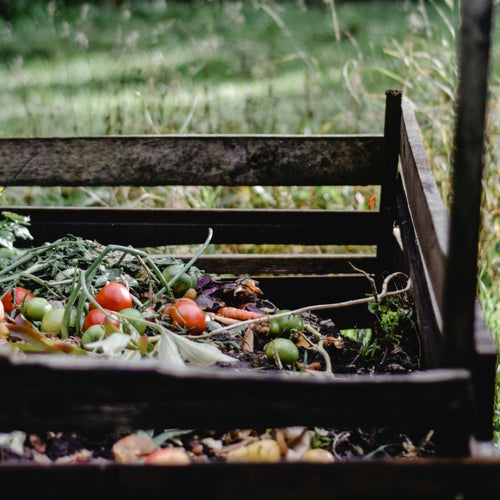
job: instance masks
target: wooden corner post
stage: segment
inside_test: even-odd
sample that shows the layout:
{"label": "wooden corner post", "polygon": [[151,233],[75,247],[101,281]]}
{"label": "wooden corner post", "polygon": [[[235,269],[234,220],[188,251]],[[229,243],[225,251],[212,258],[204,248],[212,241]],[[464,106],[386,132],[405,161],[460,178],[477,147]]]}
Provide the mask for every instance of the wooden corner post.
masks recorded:
{"label": "wooden corner post", "polygon": [[472,361],[474,334],[474,310],[476,297],[478,245],[480,226],[480,211],[484,157],[484,140],[486,116],[487,88],[493,7],[493,0],[462,0],[461,5],[461,20],[457,53],[459,73],[456,94],[456,116],[455,121],[452,182],[452,197],[450,219],[449,252],[446,268],[443,304],[443,320],[444,342],[443,360],[446,365],[469,367]]}
{"label": "wooden corner post", "polygon": [[393,231],[396,211],[396,188],[397,174],[400,150],[401,116],[402,91],[398,90],[386,90],[386,103],[384,127],[385,153],[383,169],[383,178],[381,189],[380,209],[381,223],[377,248],[377,255],[378,267],[381,273],[391,273],[394,259],[392,250],[394,243]]}

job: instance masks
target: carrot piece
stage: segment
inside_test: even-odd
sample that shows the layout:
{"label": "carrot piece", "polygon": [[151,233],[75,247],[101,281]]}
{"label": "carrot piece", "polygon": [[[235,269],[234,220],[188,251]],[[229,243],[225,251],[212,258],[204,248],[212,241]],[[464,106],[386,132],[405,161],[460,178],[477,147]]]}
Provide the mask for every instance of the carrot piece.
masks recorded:
{"label": "carrot piece", "polygon": [[218,315],[226,317],[243,321],[251,319],[257,319],[265,316],[264,314],[252,311],[250,311],[233,307],[221,307],[217,312]]}

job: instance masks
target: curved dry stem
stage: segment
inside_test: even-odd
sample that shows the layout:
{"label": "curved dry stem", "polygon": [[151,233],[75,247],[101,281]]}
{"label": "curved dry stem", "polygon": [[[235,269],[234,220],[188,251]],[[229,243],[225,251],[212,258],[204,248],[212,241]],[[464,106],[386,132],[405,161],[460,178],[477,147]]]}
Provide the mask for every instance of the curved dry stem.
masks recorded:
{"label": "curved dry stem", "polygon": [[[296,309],[288,312],[271,315],[266,315],[261,318],[246,320],[230,325],[225,326],[212,331],[202,336],[197,336],[198,339],[204,338],[208,338],[216,334],[256,323],[267,323],[271,318],[274,319],[307,312],[313,311],[344,308],[367,303],[380,301],[381,299],[409,292],[411,283],[410,278],[405,274],[401,272],[395,272],[386,277],[383,283],[381,292],[375,296],[356,299],[335,303],[311,305]],[[405,288],[391,291],[388,291],[388,287],[391,281],[397,277],[406,277],[407,281]]]}

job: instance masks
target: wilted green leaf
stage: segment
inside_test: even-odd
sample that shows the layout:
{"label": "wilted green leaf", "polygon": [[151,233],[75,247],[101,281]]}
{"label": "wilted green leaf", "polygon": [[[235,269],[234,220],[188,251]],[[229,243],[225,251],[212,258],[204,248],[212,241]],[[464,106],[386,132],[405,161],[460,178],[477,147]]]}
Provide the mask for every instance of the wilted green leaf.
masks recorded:
{"label": "wilted green leaf", "polygon": [[104,354],[108,356],[116,356],[121,355],[128,345],[131,339],[129,335],[119,332],[115,332],[101,340],[86,344],[86,348],[91,350],[95,349],[99,349]]}
{"label": "wilted green leaf", "polygon": [[158,359],[172,366],[184,366],[184,361],[182,357],[176,344],[172,338],[172,335],[170,335],[166,332],[162,332],[158,347]]}
{"label": "wilted green leaf", "polygon": [[209,344],[196,341],[190,339],[176,334],[172,334],[172,338],[179,349],[181,356],[186,360],[199,365],[210,366],[218,362],[233,363],[237,360],[224,354],[214,345]]}
{"label": "wilted green leaf", "polygon": [[162,332],[159,348],[159,352],[158,356],[160,360],[167,362],[175,366],[184,365],[184,360],[199,365],[206,366],[210,366],[218,362],[232,363],[237,360],[222,353],[216,346],[207,343],[203,343],[169,332]]}
{"label": "wilted green leaf", "polygon": [[0,220],[0,246],[13,250],[14,243],[17,238],[25,239],[33,239],[29,231],[28,227],[30,223],[30,217],[18,215],[12,212],[6,211],[2,212],[3,220]]}

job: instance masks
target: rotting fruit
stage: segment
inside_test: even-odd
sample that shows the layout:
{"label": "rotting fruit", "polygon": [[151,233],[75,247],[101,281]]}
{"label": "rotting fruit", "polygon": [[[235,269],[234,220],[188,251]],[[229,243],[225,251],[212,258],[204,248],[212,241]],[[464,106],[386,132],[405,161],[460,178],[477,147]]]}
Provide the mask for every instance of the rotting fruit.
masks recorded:
{"label": "rotting fruit", "polygon": [[[126,286],[117,282],[111,282],[106,284],[94,298],[95,300],[102,308],[114,311],[118,311],[132,307],[133,301],[131,294]],[[91,311],[97,307],[92,302],[89,307]]]}
{"label": "rotting fruit", "polygon": [[[304,330],[304,324],[302,319],[300,315],[296,314],[290,314],[290,315],[277,318],[271,318],[269,326],[269,331],[270,335],[277,337],[282,336],[288,336],[293,330],[300,331]],[[281,310],[276,313],[278,314],[291,312],[288,310]]]}
{"label": "rotting fruit", "polygon": [[162,273],[166,281],[169,282],[180,273],[180,275],[171,286],[171,290],[175,297],[181,297],[190,289],[195,288],[199,275],[198,271],[194,268],[192,268],[186,272],[182,272],[184,268],[184,264],[172,264],[163,269]]}
{"label": "rotting fruit", "polygon": [[299,351],[296,345],[289,339],[280,337],[275,339],[269,343],[266,349],[266,355],[268,359],[276,361],[276,356],[278,356],[281,362],[286,365],[289,365],[297,362],[299,358]]}
{"label": "rotting fruit", "polygon": [[22,287],[14,287],[14,302],[12,299],[12,290],[9,290],[2,298],[2,302],[6,313],[10,313],[16,308],[20,308],[23,303],[23,299],[25,304],[29,301],[34,298],[34,295],[26,289]]}
{"label": "rotting fruit", "polygon": [[227,458],[228,462],[278,462],[281,458],[281,449],[277,441],[270,439],[263,439],[240,447],[233,450],[228,453]]}
{"label": "rotting fruit", "polygon": [[[64,318],[65,308],[52,308],[44,315],[40,326],[40,330],[45,333],[61,334],[63,329],[63,322]],[[74,327],[76,323],[76,315],[73,310],[70,314],[70,322],[69,326]]]}
{"label": "rotting fruit", "polygon": [[102,339],[105,334],[105,330],[103,325],[99,325],[95,324],[88,328],[83,334],[81,339],[81,343],[84,348],[86,348],[88,344]]}
{"label": "rotting fruit", "polygon": [[52,307],[48,300],[42,297],[35,297],[25,303],[23,310],[25,317],[33,321],[37,321],[42,320],[46,313],[50,311]]}
{"label": "rotting fruit", "polygon": [[[137,332],[141,335],[145,333],[147,325],[143,322],[144,318],[142,314],[139,310],[132,308],[125,308],[127,309],[120,310],[119,314],[123,316]],[[130,329],[126,323],[124,326],[124,330],[126,333],[130,333]]]}
{"label": "rotting fruit", "polygon": [[190,462],[189,456],[185,451],[178,448],[162,448],[154,451],[147,456],[145,463],[149,465],[188,465]]}
{"label": "rotting fruit", "polygon": [[[113,311],[103,308],[104,312],[99,309],[94,309],[90,311],[86,316],[84,320],[83,327],[83,331],[85,331],[94,325],[106,325],[107,315],[104,313],[111,314]],[[120,328],[120,322],[117,320],[112,320],[116,327],[117,332]]]}
{"label": "rotting fruit", "polygon": [[180,329],[185,330],[192,334],[201,334],[206,328],[206,321],[205,314],[203,311],[195,302],[188,299],[185,299],[174,302],[168,310],[173,325]]}

